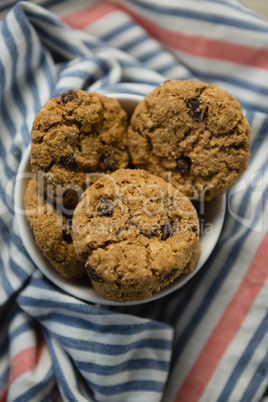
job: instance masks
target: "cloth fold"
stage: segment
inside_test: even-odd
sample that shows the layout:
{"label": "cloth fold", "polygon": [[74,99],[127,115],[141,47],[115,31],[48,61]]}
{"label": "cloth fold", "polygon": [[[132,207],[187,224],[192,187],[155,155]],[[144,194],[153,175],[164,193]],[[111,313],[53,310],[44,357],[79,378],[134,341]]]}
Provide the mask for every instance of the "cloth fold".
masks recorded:
{"label": "cloth fold", "polygon": [[[52,367],[57,380],[58,387],[67,400],[91,400],[94,394],[94,400],[102,401],[135,400],[143,400],[144,396],[150,400],[158,400],[163,391],[169,368],[172,346],[173,331],[170,326],[150,320],[109,311],[83,302],[61,291],[44,278],[38,270],[32,277],[30,282],[17,298],[17,303],[26,314],[34,319],[32,325],[37,325],[37,353],[36,361],[41,367],[39,380],[47,380],[46,386],[53,388],[55,379],[48,374]],[[19,336],[27,335],[29,328],[20,323],[21,332]],[[29,386],[24,379],[22,386],[28,390]],[[11,400],[17,399],[10,393]],[[34,384],[36,380],[28,379]],[[39,395],[34,396],[39,400]]]}
{"label": "cloth fold", "polygon": [[[0,62],[0,280],[0,401],[34,400],[99,401],[259,401],[268,385],[268,305],[267,301],[268,275],[267,232],[268,210],[267,202],[268,96],[268,23],[236,0],[208,1],[192,1],[190,5],[174,1],[125,0],[109,1],[58,1],[43,2],[44,7],[25,1],[17,2],[1,23]],[[20,160],[30,140],[31,127],[34,116],[48,99],[70,88],[80,88],[90,91],[146,94],[166,79],[197,79],[220,85],[238,98],[252,127],[252,155],[248,170],[227,196],[227,208],[223,231],[215,249],[203,268],[183,289],[153,302],[131,307],[102,307],[89,304],[63,292],[42,275],[30,259],[22,244],[14,218],[14,185]]]}

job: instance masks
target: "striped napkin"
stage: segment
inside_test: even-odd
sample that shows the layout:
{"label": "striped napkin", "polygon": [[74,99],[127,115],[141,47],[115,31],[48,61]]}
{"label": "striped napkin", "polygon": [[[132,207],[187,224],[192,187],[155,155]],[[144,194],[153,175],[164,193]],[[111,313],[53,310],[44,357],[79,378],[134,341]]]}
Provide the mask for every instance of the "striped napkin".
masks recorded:
{"label": "striped napkin", "polygon": [[[0,5],[1,29],[0,54],[0,302],[0,401],[139,401],[186,402],[190,401],[215,402],[260,401],[264,397],[268,382],[268,198],[268,23],[236,0],[193,0],[189,1],[167,0],[120,0],[110,1],[82,0],[72,1],[38,1],[41,6],[25,1],[18,2],[9,10],[10,1]],[[196,79],[219,85],[233,94],[241,104],[252,127],[252,155],[248,169],[228,195],[224,228],[215,250],[200,272],[182,289],[156,301],[137,306],[104,308],[77,299],[58,288],[41,274],[24,250],[14,218],[13,188],[19,163],[30,140],[31,126],[34,116],[48,99],[70,88],[80,88],[90,91],[146,94],[166,79]]]}

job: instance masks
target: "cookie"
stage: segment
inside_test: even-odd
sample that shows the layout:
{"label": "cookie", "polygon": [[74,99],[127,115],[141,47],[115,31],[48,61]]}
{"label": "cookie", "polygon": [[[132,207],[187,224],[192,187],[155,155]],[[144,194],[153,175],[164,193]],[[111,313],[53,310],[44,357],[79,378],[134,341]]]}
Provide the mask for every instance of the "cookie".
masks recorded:
{"label": "cookie", "polygon": [[127,147],[127,116],[117,100],[97,93],[91,93],[81,90],[70,90],[48,101],[37,114],[33,123],[31,135],[31,156],[30,161],[32,171],[38,175],[39,194],[48,193],[55,199],[60,198],[70,187],[74,191],[83,192],[94,179],[92,174],[96,172],[111,172],[119,168],[124,168],[128,166],[129,158]]}
{"label": "cookie", "polygon": [[[126,296],[126,290],[122,287],[117,287],[117,290],[115,286],[104,286],[102,282],[99,282],[99,278],[97,276],[95,279],[91,279],[93,286],[94,290],[104,298],[110,300],[122,302],[129,301],[133,301],[137,300],[144,299],[152,295],[152,289],[144,287],[141,293],[140,289],[134,288],[135,284],[133,284],[133,289],[131,289],[131,283],[129,286],[128,294]],[[199,257],[200,253],[200,244],[196,243],[190,260],[179,276],[186,274],[192,271],[195,267]],[[161,288],[156,290],[160,290],[171,283],[174,279],[174,271],[170,270],[170,276],[167,275],[163,282],[161,284]],[[87,270],[90,277],[93,278],[94,276],[90,266]],[[114,297],[116,293],[116,298]]]}
{"label": "cookie", "polygon": [[75,252],[72,239],[71,217],[68,218],[62,215],[49,203],[38,194],[38,187],[37,180],[34,178],[28,182],[24,197],[24,201],[26,216],[33,231],[36,243],[42,253],[60,275],[66,278],[82,278],[85,274],[84,266],[78,259]]}
{"label": "cookie", "polygon": [[143,170],[133,169],[121,169],[99,179],[84,192],[81,202],[76,207],[73,217],[73,238],[75,250],[85,267],[95,290],[105,298],[120,302],[140,300],[148,297],[170,283],[186,270],[193,269],[194,265],[191,261],[196,262],[198,254],[197,250],[199,239],[199,229],[197,212],[190,200],[179,191],[162,179]]}
{"label": "cookie", "polygon": [[179,81],[165,81],[141,101],[136,108],[133,114],[128,132],[129,148],[133,163],[136,167],[144,169],[169,181],[186,195],[198,200],[210,200],[224,193],[234,185],[247,167],[250,156],[251,129],[238,101],[226,91],[203,82],[187,80]]}

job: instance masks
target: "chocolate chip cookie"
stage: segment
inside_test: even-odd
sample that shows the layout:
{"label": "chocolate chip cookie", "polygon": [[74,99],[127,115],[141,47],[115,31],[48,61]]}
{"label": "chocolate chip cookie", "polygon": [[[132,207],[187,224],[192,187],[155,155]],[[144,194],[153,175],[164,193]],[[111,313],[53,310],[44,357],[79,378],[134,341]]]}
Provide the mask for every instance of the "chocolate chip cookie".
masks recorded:
{"label": "chocolate chip cookie", "polygon": [[52,198],[56,199],[61,197],[70,187],[74,191],[83,191],[94,179],[91,175],[96,172],[111,172],[119,168],[124,168],[128,166],[129,157],[127,149],[127,115],[116,99],[104,96],[97,93],[91,93],[81,90],[70,90],[48,101],[37,114],[34,120],[32,128],[31,159],[31,170],[38,175],[39,189],[40,194],[46,193],[52,194]]}
{"label": "chocolate chip cookie", "polygon": [[85,271],[84,266],[78,259],[75,252],[72,239],[71,218],[62,215],[49,203],[38,194],[38,187],[37,180],[34,178],[29,181],[25,193],[24,200],[26,216],[33,231],[36,243],[42,253],[60,275],[66,278],[80,278],[85,275]]}
{"label": "chocolate chip cookie", "polygon": [[197,213],[191,201],[178,190],[162,179],[143,170],[133,169],[119,169],[111,174],[101,177],[85,191],[80,202],[75,209],[73,219],[73,236],[74,246],[78,256],[85,267],[95,290],[105,298],[120,302],[140,300],[148,297],[170,283],[181,274],[189,270],[193,269],[198,257],[199,228]]}
{"label": "chocolate chip cookie", "polygon": [[129,147],[133,163],[136,167],[145,169],[169,181],[186,195],[201,200],[209,200],[224,193],[233,186],[241,175],[246,170],[250,156],[251,129],[238,101],[226,91],[203,82],[187,80],[179,81],[165,81],[142,100],[132,115],[131,123],[128,131]]}

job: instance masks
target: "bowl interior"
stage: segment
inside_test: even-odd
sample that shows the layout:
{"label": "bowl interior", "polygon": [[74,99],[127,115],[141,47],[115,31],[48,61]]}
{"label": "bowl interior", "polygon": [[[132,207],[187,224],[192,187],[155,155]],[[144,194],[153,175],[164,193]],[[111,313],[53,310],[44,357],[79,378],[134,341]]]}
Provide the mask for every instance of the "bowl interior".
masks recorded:
{"label": "bowl interior", "polygon": [[[177,278],[174,282],[145,300],[139,301],[122,303],[106,300],[97,294],[90,285],[90,283],[86,284],[82,281],[68,279],[61,277],[42,254],[37,246],[31,229],[25,215],[23,197],[28,182],[33,175],[30,169],[30,145],[29,145],[21,161],[15,183],[14,205],[17,224],[24,245],[30,257],[44,275],[60,288],[72,295],[80,299],[94,303],[106,305],[135,305],[152,301],[164,296],[182,287],[201,269],[213,250],[218,240],[223,224],[225,213],[226,196],[224,195],[204,203],[197,206],[197,210],[199,215],[201,232],[200,237],[201,253],[197,264],[194,270]],[[110,94],[106,96],[111,96],[117,99],[130,117],[138,102],[143,98],[141,96],[129,94]]]}

